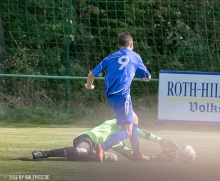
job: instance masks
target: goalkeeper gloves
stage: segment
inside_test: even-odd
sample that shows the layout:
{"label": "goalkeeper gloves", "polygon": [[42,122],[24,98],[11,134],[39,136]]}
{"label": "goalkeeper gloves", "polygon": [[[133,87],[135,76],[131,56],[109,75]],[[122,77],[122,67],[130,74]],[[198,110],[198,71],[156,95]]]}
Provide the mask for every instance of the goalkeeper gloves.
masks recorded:
{"label": "goalkeeper gloves", "polygon": [[174,149],[169,149],[168,151],[164,150],[158,155],[156,156],[156,160],[162,162],[174,162],[174,161],[176,158],[176,150]]}
{"label": "goalkeeper gloves", "polygon": [[163,138],[160,142],[160,146],[162,147],[162,150],[166,150],[169,149],[167,150],[171,149],[178,150],[178,148],[176,144],[171,141],[164,139]]}

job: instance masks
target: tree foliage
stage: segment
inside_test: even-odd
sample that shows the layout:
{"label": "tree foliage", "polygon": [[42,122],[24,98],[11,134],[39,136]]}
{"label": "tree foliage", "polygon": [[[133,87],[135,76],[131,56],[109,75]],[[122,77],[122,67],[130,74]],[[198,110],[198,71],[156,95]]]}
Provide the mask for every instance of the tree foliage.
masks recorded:
{"label": "tree foliage", "polygon": [[[118,0],[114,1],[100,0],[76,0],[72,1],[72,7],[68,7],[68,1],[48,0],[17,0],[11,1],[5,0],[1,0],[0,5],[6,57],[1,62],[1,68],[5,73],[14,74],[64,75],[66,75],[66,67],[68,65],[69,75],[82,76],[86,76],[89,71],[106,56],[118,49],[117,44],[117,36],[120,31],[130,31],[134,38],[135,44],[135,51],[139,53],[142,57],[144,62],[154,77],[158,77],[158,73],[160,69],[173,70],[212,71],[220,71],[220,46],[219,42],[220,38],[220,6],[217,0],[208,1],[198,0],[187,1],[183,0],[172,1],[168,0]],[[68,9],[72,9],[71,19],[70,34],[68,35]],[[70,52],[67,51],[67,44],[68,36],[70,39]],[[48,81],[46,86],[53,87],[54,81]],[[69,64],[66,64],[68,56],[70,58]],[[62,80],[55,83],[63,84]]]}

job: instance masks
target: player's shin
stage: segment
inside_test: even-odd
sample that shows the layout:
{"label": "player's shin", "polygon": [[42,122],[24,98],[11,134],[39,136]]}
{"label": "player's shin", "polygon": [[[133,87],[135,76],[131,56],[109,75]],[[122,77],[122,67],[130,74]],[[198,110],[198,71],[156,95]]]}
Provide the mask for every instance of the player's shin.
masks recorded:
{"label": "player's shin", "polygon": [[132,134],[130,138],[129,137],[133,151],[133,155],[139,155],[141,154],[139,148],[138,132],[138,125],[134,124],[133,123]]}
{"label": "player's shin", "polygon": [[48,157],[64,157],[75,156],[77,153],[76,148],[72,147],[64,147],[66,148],[57,149],[48,151]]}

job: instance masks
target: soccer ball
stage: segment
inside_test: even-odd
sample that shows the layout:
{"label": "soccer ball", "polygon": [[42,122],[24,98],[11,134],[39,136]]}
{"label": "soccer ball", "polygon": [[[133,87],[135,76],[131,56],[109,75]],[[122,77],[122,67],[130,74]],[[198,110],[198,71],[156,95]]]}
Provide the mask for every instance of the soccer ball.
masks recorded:
{"label": "soccer ball", "polygon": [[192,146],[188,145],[183,145],[185,146],[180,147],[177,153],[177,156],[180,161],[184,163],[189,163],[195,160],[196,152]]}

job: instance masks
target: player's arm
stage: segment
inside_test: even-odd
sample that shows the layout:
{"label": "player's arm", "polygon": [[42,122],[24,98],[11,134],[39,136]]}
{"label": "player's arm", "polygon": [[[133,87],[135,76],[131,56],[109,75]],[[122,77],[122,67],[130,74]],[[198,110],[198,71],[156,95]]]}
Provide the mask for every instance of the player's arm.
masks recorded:
{"label": "player's arm", "polygon": [[145,139],[149,141],[154,141],[152,142],[160,143],[160,142],[162,139],[163,138],[159,137],[148,131],[143,129],[139,129],[138,127],[138,136],[141,138]]}
{"label": "player's arm", "polygon": [[91,71],[89,73],[87,77],[87,83],[85,85],[86,88],[89,89],[94,89],[95,86],[93,84],[95,76],[99,76],[101,72],[105,69],[106,69],[108,63],[108,59],[106,58],[101,62]]}
{"label": "player's arm", "polygon": [[85,85],[86,88],[89,89],[94,89],[93,81],[94,81],[95,74],[91,71],[90,71],[87,77],[87,83]]}
{"label": "player's arm", "polygon": [[149,141],[152,141],[157,143],[161,146],[162,150],[161,153],[155,156],[151,156],[151,161],[168,162],[173,162],[175,160],[176,156],[176,152],[177,148],[176,144],[171,141],[163,139],[162,138],[155,135],[154,134],[143,129],[138,129],[138,136]]}
{"label": "player's arm", "polygon": [[137,69],[135,74],[137,74],[135,75],[141,79],[141,81],[147,82],[151,79],[151,75],[149,71],[147,69],[142,60],[140,56],[139,57],[140,63],[138,69]]}
{"label": "player's arm", "polygon": [[160,144],[161,148],[164,150],[168,149],[172,149],[176,150],[178,149],[177,145],[173,142],[169,140],[163,139],[161,137],[154,135],[154,134],[143,129],[138,129],[138,136],[144,139],[155,142],[159,144]]}
{"label": "player's arm", "polygon": [[[151,161],[168,162],[173,162],[176,158],[176,154],[174,150],[164,150],[158,155],[149,157],[151,158]],[[132,160],[132,157],[133,153],[131,149],[129,149],[124,143],[118,146],[113,147],[112,149],[123,156],[130,160]]]}
{"label": "player's arm", "polygon": [[142,80],[139,81],[143,81],[147,82],[151,79],[151,75],[144,65],[142,66],[144,67],[142,67],[138,69],[137,68],[136,75],[137,76]]}

